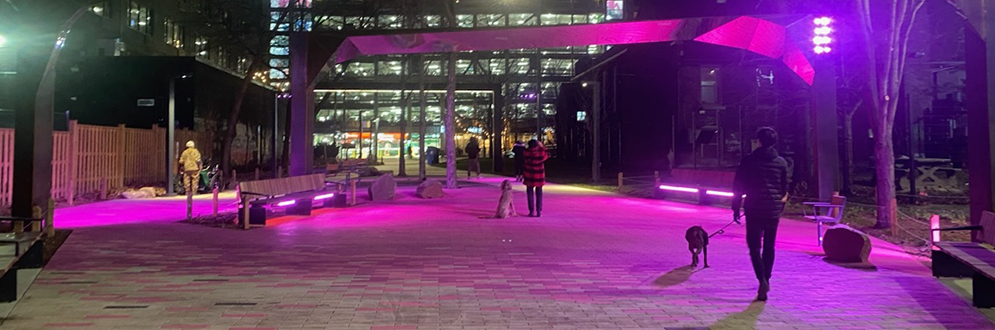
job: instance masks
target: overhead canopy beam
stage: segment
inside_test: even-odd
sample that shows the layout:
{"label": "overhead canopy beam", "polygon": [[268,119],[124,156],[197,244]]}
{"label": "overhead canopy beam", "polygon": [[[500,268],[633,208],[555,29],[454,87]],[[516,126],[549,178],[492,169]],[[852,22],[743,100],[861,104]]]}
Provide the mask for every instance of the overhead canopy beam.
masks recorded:
{"label": "overhead canopy beam", "polygon": [[497,51],[501,50],[599,45],[619,45],[679,41],[695,41],[742,49],[781,61],[804,82],[811,86],[815,73],[811,63],[792,38],[787,24],[799,20],[799,16],[784,16],[765,18],[738,16],[609,23],[580,25],[469,29],[445,29],[394,31],[388,34],[378,31],[357,31],[312,33],[300,32],[290,34],[292,107],[291,124],[291,175],[301,175],[311,172],[311,155],[314,102],[313,90],[321,73],[334,65],[365,56],[441,53],[468,51]]}

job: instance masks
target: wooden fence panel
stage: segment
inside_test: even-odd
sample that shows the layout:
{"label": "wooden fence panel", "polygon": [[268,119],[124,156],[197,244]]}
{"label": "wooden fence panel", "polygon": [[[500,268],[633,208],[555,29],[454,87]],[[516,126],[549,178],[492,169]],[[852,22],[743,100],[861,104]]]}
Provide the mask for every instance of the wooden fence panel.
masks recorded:
{"label": "wooden fence panel", "polygon": [[156,129],[149,130],[143,129],[135,129],[127,128],[125,132],[124,150],[123,154],[124,158],[124,181],[126,185],[140,185],[163,181],[164,176],[160,175],[163,171],[160,167],[164,168],[163,164],[158,161],[157,152],[161,149],[159,146],[163,141],[157,139]]}
{"label": "wooden fence panel", "polygon": [[10,205],[12,196],[13,160],[14,138],[14,129],[4,129],[0,128],[0,205]]}
{"label": "wooden fence panel", "polygon": [[[68,132],[59,131],[53,132],[52,186],[51,193],[53,199],[67,201],[72,204],[76,195],[99,192],[102,181],[106,179],[109,191],[127,186],[144,185],[164,182],[166,175],[166,130],[162,128],[142,129],[80,125],[71,120]],[[0,128],[0,206],[11,205],[12,195],[14,144],[14,130]],[[213,145],[212,136],[206,133],[187,130],[176,130],[176,141],[181,143],[177,153],[182,152],[183,144],[191,139],[196,142],[205,159],[210,158]]]}
{"label": "wooden fence panel", "polygon": [[52,183],[51,194],[53,199],[58,200],[69,200],[72,193],[72,187],[71,183],[72,171],[71,167],[73,163],[70,159],[73,153],[69,149],[72,147],[71,142],[71,134],[68,132],[53,132]]}
{"label": "wooden fence panel", "polygon": [[124,172],[122,162],[123,152],[119,149],[122,144],[120,129],[115,127],[104,127],[84,125],[78,125],[77,132],[79,136],[76,194],[88,193],[100,191],[102,182],[106,179],[107,189],[111,190],[123,187]]}

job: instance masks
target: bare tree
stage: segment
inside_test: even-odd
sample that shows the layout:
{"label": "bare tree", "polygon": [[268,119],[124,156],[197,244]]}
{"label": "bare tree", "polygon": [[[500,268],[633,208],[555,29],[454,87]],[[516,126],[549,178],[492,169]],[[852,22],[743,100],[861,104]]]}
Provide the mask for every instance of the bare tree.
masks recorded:
{"label": "bare tree", "polygon": [[874,144],[876,179],[877,228],[889,228],[895,224],[897,217],[897,206],[894,168],[895,164],[893,130],[901,86],[905,72],[908,46],[911,29],[918,13],[926,0],[858,0],[856,4],[861,22],[861,35],[867,54],[867,81],[872,117],[872,130],[874,134]]}
{"label": "bare tree", "polygon": [[[233,50],[243,56],[239,59],[248,61],[242,80],[233,98],[232,106],[227,121],[222,143],[221,166],[225,174],[231,172],[232,143],[236,135],[236,130],[242,111],[242,106],[249,87],[259,72],[267,72],[269,68],[269,49],[271,41],[276,34],[276,29],[269,28],[271,17],[268,3],[238,0],[206,0],[202,2],[188,3],[189,7],[183,8],[188,20],[194,21],[198,29],[194,32],[208,40],[208,51]],[[277,28],[287,22],[290,10],[281,12],[275,23]],[[290,0],[287,8],[295,8],[300,0]]]}
{"label": "bare tree", "polygon": [[[449,55],[447,66],[447,83],[446,106],[444,117],[445,138],[446,150],[446,188],[453,189],[457,188],[456,170],[455,117],[455,95],[456,73],[456,64],[458,57],[458,53],[453,49]],[[457,27],[458,23],[454,6],[456,1],[450,0],[444,0],[445,15],[449,27],[453,28]]]}

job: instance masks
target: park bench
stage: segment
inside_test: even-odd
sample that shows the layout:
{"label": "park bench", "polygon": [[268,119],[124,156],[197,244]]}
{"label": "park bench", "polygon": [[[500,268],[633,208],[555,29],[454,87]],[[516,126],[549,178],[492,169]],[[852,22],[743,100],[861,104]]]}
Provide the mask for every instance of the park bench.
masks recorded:
{"label": "park bench", "polygon": [[995,308],[995,248],[995,213],[983,212],[980,226],[973,226],[939,229],[933,229],[942,231],[961,230],[982,230],[982,243],[972,242],[935,242],[932,254],[932,269],[934,277],[970,277],[973,281],[973,303],[975,307],[984,308]]}
{"label": "park bench", "polygon": [[[0,233],[0,244],[14,244],[13,256],[5,255],[0,256],[0,260],[11,259],[5,264],[0,276],[0,302],[9,302],[17,300],[17,274],[19,269],[30,268],[41,268],[43,263],[44,243],[42,239],[43,235],[41,231],[33,232]],[[7,217],[0,217],[0,222],[4,222],[43,221],[40,219],[31,219]]]}
{"label": "park bench", "polygon": [[728,171],[675,168],[670,171],[670,177],[663,182],[656,190],[657,195],[665,198],[670,196],[685,197],[697,197],[700,204],[708,204],[712,201],[720,197],[724,197],[728,198],[733,196],[732,192],[733,180],[736,173]]}
{"label": "park bench", "polygon": [[287,214],[296,215],[310,215],[313,202],[322,202],[322,206],[331,206],[335,191],[331,190],[325,181],[323,173],[272,179],[240,182],[237,187],[239,215],[239,221],[246,229],[251,225],[258,225],[265,226],[266,218],[266,206],[286,207]]}

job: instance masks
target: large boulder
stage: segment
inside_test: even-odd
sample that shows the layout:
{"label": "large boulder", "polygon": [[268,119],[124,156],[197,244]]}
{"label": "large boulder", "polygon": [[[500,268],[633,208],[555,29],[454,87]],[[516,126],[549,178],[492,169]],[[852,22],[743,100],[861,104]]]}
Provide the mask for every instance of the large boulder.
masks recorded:
{"label": "large boulder", "polygon": [[843,224],[839,224],[829,228],[826,232],[823,239],[823,247],[827,259],[840,262],[867,262],[871,249],[871,243],[869,237],[864,233]]}
{"label": "large boulder", "polygon": [[416,190],[416,196],[425,199],[429,199],[440,198],[444,196],[443,186],[442,183],[436,180],[426,180],[419,185]]}
{"label": "large boulder", "polygon": [[382,201],[393,200],[396,188],[396,184],[391,174],[386,174],[377,178],[368,189],[368,196],[373,201]]}

